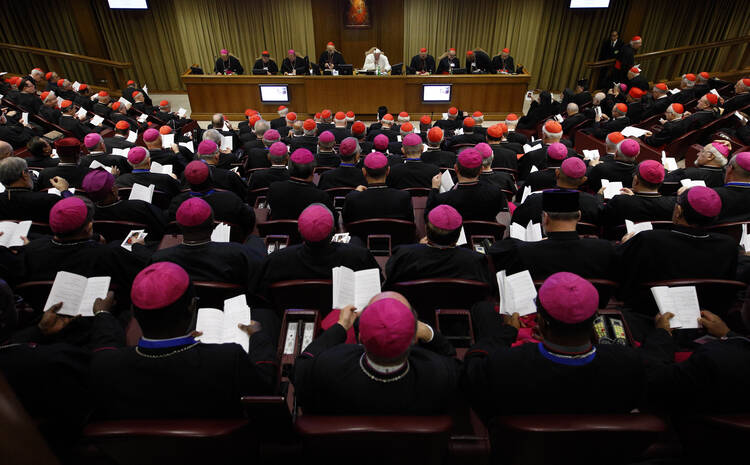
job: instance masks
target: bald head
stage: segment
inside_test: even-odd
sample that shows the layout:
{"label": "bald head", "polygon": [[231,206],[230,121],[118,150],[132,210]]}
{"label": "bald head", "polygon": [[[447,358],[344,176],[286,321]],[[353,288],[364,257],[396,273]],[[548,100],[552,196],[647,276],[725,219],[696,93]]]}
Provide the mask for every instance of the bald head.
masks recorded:
{"label": "bald head", "polygon": [[4,141],[0,141],[0,160],[4,159],[11,156],[13,152],[13,150],[12,146],[8,143]]}
{"label": "bald head", "polygon": [[577,104],[572,102],[567,105],[567,112],[568,116],[576,114],[579,112],[579,108]]}
{"label": "bald head", "polygon": [[596,105],[600,104],[606,97],[606,95],[602,92],[597,92],[593,97],[593,104]]}
{"label": "bald head", "polygon": [[216,129],[222,129],[224,124],[224,119],[223,114],[217,113],[212,116],[212,127]]}

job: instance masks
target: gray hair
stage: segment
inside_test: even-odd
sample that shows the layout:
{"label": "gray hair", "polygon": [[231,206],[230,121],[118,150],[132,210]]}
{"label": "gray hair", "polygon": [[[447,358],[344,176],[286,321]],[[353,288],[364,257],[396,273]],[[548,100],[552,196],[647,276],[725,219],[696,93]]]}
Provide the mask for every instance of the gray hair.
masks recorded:
{"label": "gray hair", "polygon": [[572,102],[569,102],[567,106],[567,112],[570,113],[578,113],[579,109],[578,105],[576,103]]}
{"label": "gray hair", "polygon": [[606,95],[602,92],[597,92],[593,97],[593,102],[594,104],[598,104],[606,98]]}
{"label": "gray hair", "polygon": [[260,120],[255,123],[254,128],[255,133],[258,138],[262,138],[266,131],[270,129],[270,123],[264,120]]}
{"label": "gray hair", "polygon": [[11,144],[7,142],[0,140],[0,160],[1,160],[10,156],[13,154],[13,148]]}
{"label": "gray hair", "polygon": [[20,179],[27,168],[27,163],[23,158],[11,156],[0,161],[0,181],[3,185],[7,186],[15,182]]}
{"label": "gray hair", "polygon": [[206,130],[203,134],[203,140],[210,140],[216,143],[217,146],[221,146],[222,138],[223,137],[221,133],[216,129],[208,129],[210,130]]}

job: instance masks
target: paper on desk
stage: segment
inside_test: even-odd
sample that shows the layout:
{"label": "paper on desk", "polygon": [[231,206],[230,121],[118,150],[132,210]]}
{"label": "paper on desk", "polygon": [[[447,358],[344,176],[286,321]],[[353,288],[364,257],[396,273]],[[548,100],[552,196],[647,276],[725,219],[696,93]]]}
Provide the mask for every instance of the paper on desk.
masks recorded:
{"label": "paper on desk", "polygon": [[184,118],[187,112],[187,110],[183,108],[179,108],[178,112],[177,110],[177,114],[180,118]]}
{"label": "paper on desk", "polygon": [[95,115],[95,116],[91,118],[90,123],[94,126],[99,126],[103,123],[104,119],[104,118],[99,115]]}
{"label": "paper on desk", "polygon": [[648,131],[644,129],[635,127],[633,126],[626,126],[621,132],[621,134],[625,137],[635,137],[637,138],[642,136],[646,134]]}
{"label": "paper on desk", "polygon": [[129,133],[127,139],[128,142],[135,143],[137,140],[138,133],[137,135],[137,133],[133,131],[129,131]]}

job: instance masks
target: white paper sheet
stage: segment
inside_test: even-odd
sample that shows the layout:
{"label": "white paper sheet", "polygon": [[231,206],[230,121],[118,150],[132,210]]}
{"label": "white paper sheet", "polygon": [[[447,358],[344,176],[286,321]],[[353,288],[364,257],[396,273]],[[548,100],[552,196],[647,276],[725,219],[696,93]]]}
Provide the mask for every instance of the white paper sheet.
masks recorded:
{"label": "white paper sheet", "polygon": [[19,222],[5,221],[0,222],[0,232],[4,233],[0,237],[0,246],[8,247],[23,246],[24,243],[20,236],[28,237],[28,233],[32,223],[32,221],[28,220]]}
{"label": "white paper sheet", "polygon": [[83,276],[67,272],[61,271],[57,273],[45,306],[45,311],[58,302],[63,302],[63,306],[57,314],[73,316],[77,315],[88,316],[93,316],[93,307],[94,301],[98,298],[106,298],[111,279],[110,277],[97,277],[87,278]]}
{"label": "white paper sheet", "polygon": [[216,242],[230,242],[230,237],[231,227],[224,223],[218,223],[215,227],[211,235],[211,241]]}
{"label": "white paper sheet", "polygon": [[139,184],[133,184],[129,198],[129,200],[142,200],[152,204],[153,195],[155,188],[155,184],[152,184],[147,187],[143,185]]}
{"label": "white paper sheet", "polygon": [[[621,189],[623,189],[623,184],[619,181],[615,182],[611,182],[607,180],[602,179],[602,184],[605,188],[603,195],[605,199],[610,199],[617,195],[621,193]],[[607,182],[605,186],[605,181]]]}
{"label": "white paper sheet", "polygon": [[455,183],[454,183],[449,170],[445,170],[441,176],[441,185],[439,191],[441,193],[450,191],[454,187]]}
{"label": "white paper sheet", "polygon": [[90,123],[94,126],[99,126],[103,123],[104,119],[104,118],[98,115],[96,115],[91,118]]}
{"label": "white paper sheet", "polygon": [[537,292],[528,269],[508,276],[504,270],[496,274],[500,296],[500,313],[510,315],[517,312],[521,316],[536,313],[536,306],[535,301]]}
{"label": "white paper sheet", "polygon": [[190,141],[186,142],[179,142],[179,144],[177,145],[185,147],[192,153],[194,153],[194,148],[193,141]]}
{"label": "white paper sheet", "polygon": [[672,312],[675,316],[669,321],[672,328],[692,329],[699,328],[698,318],[700,318],[700,307],[695,286],[681,286],[677,287],[658,286],[650,288],[661,314]]}
{"label": "white paper sheet", "polygon": [[226,149],[233,150],[233,137],[231,136],[222,136],[222,138],[220,150],[224,150]]}
{"label": "white paper sheet", "polygon": [[175,134],[164,134],[160,137],[162,137],[162,148],[169,149],[171,148],[174,143],[175,138]]}
{"label": "white paper sheet", "polygon": [[639,128],[632,126],[626,126],[621,132],[621,134],[625,137],[635,137],[637,138],[642,136],[646,134],[647,130],[640,128]]}
{"label": "white paper sheet", "polygon": [[653,226],[651,222],[644,222],[634,223],[633,221],[625,219],[626,231],[628,233],[633,233],[637,234],[643,231],[653,230]]}
{"label": "white paper sheet", "polygon": [[707,187],[704,180],[700,180],[682,179],[680,182],[683,187],[689,188],[697,186]]}
{"label": "white paper sheet", "polygon": [[585,149],[582,151],[584,156],[584,160],[599,160],[600,158],[600,154],[598,150],[593,150]]}
{"label": "white paper sheet", "polygon": [[127,141],[134,143],[137,141],[137,137],[138,135],[137,133],[133,131],[129,131],[128,138],[127,136]]}

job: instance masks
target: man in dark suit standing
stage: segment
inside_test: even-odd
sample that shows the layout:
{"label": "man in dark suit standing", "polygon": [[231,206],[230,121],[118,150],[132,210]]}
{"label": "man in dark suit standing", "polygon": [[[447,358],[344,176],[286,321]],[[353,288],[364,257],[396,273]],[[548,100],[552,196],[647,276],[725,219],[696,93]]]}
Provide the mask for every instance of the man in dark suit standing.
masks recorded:
{"label": "man in dark suit standing", "polygon": [[[605,40],[602,44],[599,56],[599,60],[615,59],[619,57],[620,52],[623,46],[623,42],[619,37],[618,31],[612,31],[609,39]],[[610,88],[614,76],[611,71],[608,73],[601,73],[598,86],[600,88]]]}

